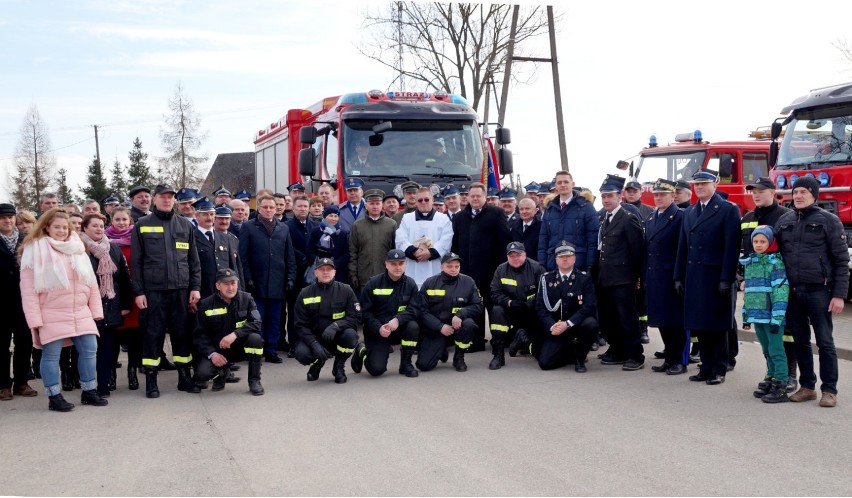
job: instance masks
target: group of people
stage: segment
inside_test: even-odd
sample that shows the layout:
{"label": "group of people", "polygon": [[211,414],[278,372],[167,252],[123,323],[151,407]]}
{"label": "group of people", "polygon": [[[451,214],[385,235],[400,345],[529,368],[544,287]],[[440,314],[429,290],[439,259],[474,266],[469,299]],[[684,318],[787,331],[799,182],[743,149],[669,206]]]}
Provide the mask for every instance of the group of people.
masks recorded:
{"label": "group of people", "polygon": [[[334,188],[325,182],[310,199],[297,181],[285,195],[259,190],[253,212],[248,191],[233,196],[223,186],[207,198],[192,188],[136,187],[129,192],[130,209],[112,196],[104,200],[105,215],[92,206],[76,227],[67,211],[43,196],[40,216],[25,234],[16,225],[17,209],[0,203],[0,261],[7,302],[21,303],[3,329],[4,345],[14,340],[14,377],[9,376],[8,354],[0,366],[0,399],[38,395],[29,385],[32,347],[42,351],[31,363],[43,381],[51,410],[67,411],[75,407],[61,395],[79,381],[82,403],[102,407],[115,387],[119,343],[128,349],[128,388],[139,389],[138,368],[144,372],[146,397],[159,398],[158,372],[166,367],[178,370],[178,390],[193,393],[239,381],[234,372],[247,360],[249,393],[262,396],[261,363],[282,363],[281,351],[308,367],[307,381],[317,380],[325,363],[331,359],[334,382],[346,383],[346,362],[355,373],[384,374],[394,345],[400,348],[399,374],[414,378],[450,359],[456,371],[466,371],[465,354],[486,348],[486,327],[491,331],[491,370],[504,368],[507,355],[531,354],[543,370],[573,365],[576,372],[587,372],[588,353],[608,344],[599,362],[633,372],[644,368],[648,326],[659,328],[665,347],[653,371],[674,375],[688,372],[690,343],[697,341],[701,367],[689,380],[719,385],[733,366],[729,335],[735,331],[736,288],[744,290],[743,324],[755,327],[767,360],[767,373],[754,394],[767,402],[806,401],[818,397],[810,340],[812,326],[819,348],[822,406],[836,405],[837,359],[832,340],[831,314],[842,311],[849,280],[845,234],[837,217],[816,206],[820,183],[804,176],[793,185],[793,209],[779,206],[771,180],[763,177],[748,187],[758,208],[741,219],[739,208],[716,193],[717,172],[702,168],[688,182],[658,179],[652,187],[655,208],[640,203],[642,184],[609,174],[599,189],[603,209],[596,211],[592,191],[575,187],[571,173],[559,170],[550,185],[528,184],[523,200],[507,187],[495,195],[484,184],[447,185],[438,192],[409,180],[400,186],[403,200],[349,176],[343,183],[347,201],[337,205]],[[797,364],[800,372],[801,389],[789,396]],[[167,333],[171,340],[172,362],[162,352]]]}

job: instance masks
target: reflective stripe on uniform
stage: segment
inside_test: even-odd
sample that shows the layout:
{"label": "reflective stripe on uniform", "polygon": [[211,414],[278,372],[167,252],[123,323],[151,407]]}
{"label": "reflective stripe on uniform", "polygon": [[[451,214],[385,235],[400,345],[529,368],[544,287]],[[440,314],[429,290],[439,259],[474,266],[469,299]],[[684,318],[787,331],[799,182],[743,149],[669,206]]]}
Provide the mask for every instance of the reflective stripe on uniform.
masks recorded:
{"label": "reflective stripe on uniform", "polygon": [[191,353],[189,356],[178,356],[176,355],[173,357],[174,363],[178,363],[187,364],[191,363],[192,359]]}
{"label": "reflective stripe on uniform", "polygon": [[518,285],[516,280],[514,279],[505,278],[501,278],[501,283],[505,285],[517,286]]}
{"label": "reflective stripe on uniform", "polygon": [[783,335],[782,338],[783,338],[783,342],[787,342],[792,343],[794,342],[794,337],[791,335]]}
{"label": "reflective stripe on uniform", "polygon": [[642,315],[644,316],[639,316],[639,321],[648,321],[648,316],[646,315]]}
{"label": "reflective stripe on uniform", "polygon": [[399,306],[397,311],[400,312],[405,311],[407,309],[407,305],[402,305],[400,306]]}
{"label": "reflective stripe on uniform", "polygon": [[242,328],[247,322],[247,320],[242,320],[244,321],[240,321],[235,324],[235,328]]}
{"label": "reflective stripe on uniform", "polygon": [[340,345],[338,345],[337,348],[337,350],[343,353],[352,353],[354,352],[354,348],[345,348]]}
{"label": "reflective stripe on uniform", "polygon": [[742,222],[741,225],[741,230],[752,229],[756,228],[758,226],[758,222],[756,221],[752,221],[750,222]]}
{"label": "reflective stripe on uniform", "polygon": [[189,243],[183,242],[176,242],[176,248],[179,249],[188,250],[189,248]]}
{"label": "reflective stripe on uniform", "polygon": [[462,349],[466,349],[472,346],[472,342],[464,343],[463,343],[459,341],[455,341],[455,345],[458,347]]}
{"label": "reflective stripe on uniform", "polygon": [[344,312],[334,313],[332,314],[332,318],[333,320],[337,320],[345,317],[346,313],[345,310]]}
{"label": "reflective stripe on uniform", "polygon": [[527,298],[527,300],[534,298],[537,295],[535,294],[531,294],[533,295],[528,295]]}
{"label": "reflective stripe on uniform", "polygon": [[509,327],[508,325],[504,325],[492,323],[489,328],[493,331],[509,332]]}
{"label": "reflective stripe on uniform", "polygon": [[160,359],[159,357],[155,359],[145,358],[142,359],[142,365],[145,366],[158,366],[160,363]]}
{"label": "reflective stripe on uniform", "polygon": [[144,227],[140,227],[140,233],[164,233],[164,227],[160,226],[142,226]]}
{"label": "reflective stripe on uniform", "polygon": [[454,307],[456,308],[452,308],[451,313],[454,314],[458,312],[459,310],[464,309],[461,307]]}
{"label": "reflective stripe on uniform", "polygon": [[690,342],[693,343],[698,343],[699,341],[697,336],[691,336],[690,338]]}
{"label": "reflective stripe on uniform", "polygon": [[391,295],[394,289],[390,288],[385,289],[375,288],[377,289],[373,289],[373,294],[376,295],[385,295],[383,296]]}
{"label": "reflective stripe on uniform", "polygon": [[446,292],[444,289],[428,289],[426,292],[428,296],[445,296]]}
{"label": "reflective stripe on uniform", "polygon": [[261,355],[262,355],[264,351],[263,348],[256,348],[244,347],[244,352],[248,354]]}
{"label": "reflective stripe on uniform", "polygon": [[223,315],[227,313],[227,308],[215,308],[213,309],[205,310],[204,314],[209,317],[210,316],[214,316]]}
{"label": "reflective stripe on uniform", "polygon": [[303,299],[303,303],[307,305],[308,304],[317,304],[321,302],[321,296],[316,296],[314,297],[307,297]]}
{"label": "reflective stripe on uniform", "polygon": [[416,347],[418,343],[419,342],[415,341],[401,340],[401,346],[404,347]]}

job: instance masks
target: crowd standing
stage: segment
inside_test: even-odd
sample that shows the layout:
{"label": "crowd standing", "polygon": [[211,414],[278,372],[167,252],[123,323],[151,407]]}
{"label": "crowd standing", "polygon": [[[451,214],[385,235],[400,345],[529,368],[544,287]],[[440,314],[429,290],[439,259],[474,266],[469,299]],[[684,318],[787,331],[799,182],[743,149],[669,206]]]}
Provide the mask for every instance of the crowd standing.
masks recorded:
{"label": "crowd standing", "polygon": [[[508,187],[498,191],[480,183],[426,187],[409,180],[400,186],[401,198],[378,189],[366,190],[358,177],[344,180],[345,202],[337,204],[336,184],[325,181],[310,199],[301,183],[290,184],[287,193],[257,191],[254,212],[249,191],[232,193],[223,185],[207,197],[193,187],[137,186],[128,191],[126,206],[114,195],[78,206],[59,206],[55,194],[42,195],[37,215],[0,203],[0,291],[12,310],[0,331],[4,347],[14,346],[14,355],[0,355],[0,400],[39,395],[27,381],[41,377],[51,410],[68,411],[75,407],[61,393],[80,388],[82,405],[105,406],[116,387],[119,347],[127,351],[128,388],[139,390],[138,369],[143,369],[147,398],[159,398],[158,371],[176,368],[180,392],[219,391],[240,380],[234,373],[247,361],[249,393],[262,396],[261,365],[284,363],[279,351],[307,367],[307,381],[318,381],[325,363],[331,359],[334,383],[347,383],[346,364],[356,373],[383,376],[395,346],[400,348],[399,374],[412,379],[450,360],[455,371],[467,371],[466,354],[486,349],[486,328],[491,332],[491,371],[507,367],[507,356],[532,355],[545,371],[572,364],[577,373],[589,372],[589,354],[608,344],[599,361],[629,371],[644,369],[649,326],[659,329],[664,346],[651,370],[673,376],[687,373],[697,351],[701,365],[688,380],[718,386],[735,366],[736,291],[743,291],[743,328],[754,327],[767,362],[753,395],[767,403],[818,399],[811,341],[812,330],[819,350],[820,407],[836,407],[838,371],[831,316],[843,310],[849,279],[846,236],[838,217],[818,207],[819,182],[807,176],[794,181],[792,207],[779,206],[772,181],[762,177],[748,187],[757,208],[741,218],[739,208],[715,191],[719,173],[703,168],[686,181],[657,180],[651,189],[654,207],[641,203],[642,184],[609,174],[598,190],[603,208],[596,212],[592,190],[576,187],[569,171],[559,171],[550,182],[528,184],[524,198]],[[166,334],[171,339],[171,362],[163,351]]]}

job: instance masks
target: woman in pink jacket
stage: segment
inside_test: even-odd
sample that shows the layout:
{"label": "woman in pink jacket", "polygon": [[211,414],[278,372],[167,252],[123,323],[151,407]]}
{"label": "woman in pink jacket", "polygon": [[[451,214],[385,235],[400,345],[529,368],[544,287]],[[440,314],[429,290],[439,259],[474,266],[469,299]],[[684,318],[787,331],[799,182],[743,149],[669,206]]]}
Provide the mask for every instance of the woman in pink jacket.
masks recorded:
{"label": "woman in pink jacket", "polygon": [[84,245],[77,234],[71,228],[68,215],[59,207],[48,211],[41,216],[22,244],[21,275],[21,289],[23,306],[27,321],[32,333],[34,347],[42,349],[41,374],[49,400],[49,409],[64,412],[72,410],[75,406],[62,398],[59,378],[59,357],[63,345],[73,343],[79,355],[78,366],[82,388],[81,403],[104,407],[108,401],[98,395],[96,376],[97,329],[95,321],[104,318],[98,283]]}

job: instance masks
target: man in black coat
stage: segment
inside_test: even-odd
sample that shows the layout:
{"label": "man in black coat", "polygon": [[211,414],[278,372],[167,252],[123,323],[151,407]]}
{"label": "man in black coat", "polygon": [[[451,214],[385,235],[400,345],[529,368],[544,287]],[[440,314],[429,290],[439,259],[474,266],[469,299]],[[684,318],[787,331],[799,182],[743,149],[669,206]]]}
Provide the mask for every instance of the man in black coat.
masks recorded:
{"label": "man in black coat", "polygon": [[[486,205],[486,187],[480,183],[474,183],[469,186],[468,206],[458,215],[453,218],[453,232],[452,251],[461,257],[461,273],[471,277],[482,294],[483,303],[486,309],[490,309],[492,305],[491,297],[488,291],[495,270],[505,260],[503,251],[511,239],[505,216],[501,208]],[[477,323],[477,329],[470,352],[485,350],[485,341],[484,314],[480,314],[482,321]]]}
{"label": "man in black coat", "polygon": [[228,268],[234,271],[241,285],[244,285],[242,270],[238,256],[238,244],[231,244],[231,234],[214,231],[214,221],[216,214],[216,209],[213,204],[207,197],[203,197],[194,203],[196,226],[198,231],[196,235],[197,247],[201,272],[201,300],[215,293],[216,289],[216,275],[218,270]]}
{"label": "man in black coat", "polygon": [[527,254],[527,258],[535,260],[538,256],[538,248],[539,236],[541,228],[541,221],[537,216],[538,212],[535,202],[529,198],[523,198],[518,204],[519,213],[520,219],[514,222],[510,228],[510,236],[512,241],[521,242],[526,249]]}
{"label": "man in black coat", "polygon": [[643,228],[639,217],[621,205],[621,190],[624,182],[620,177],[608,176],[600,189],[604,213],[601,223],[598,252],[595,268],[597,301],[600,311],[599,319],[601,328],[606,332],[610,346],[601,359],[604,365],[622,364],[622,370],[633,371],[644,368],[644,358],[639,319],[636,307],[636,291],[640,284],[641,264],[643,256]]}
{"label": "man in black coat", "polygon": [[293,311],[299,291],[306,286],[305,281],[305,273],[312,263],[308,256],[308,242],[311,234],[319,224],[308,219],[309,213],[309,199],[303,195],[297,195],[293,201],[293,217],[286,220],[284,224],[288,227],[293,246],[296,264],[296,282],[294,291],[288,293],[287,300],[286,322],[287,340],[289,344],[288,357],[293,358],[295,354],[295,347],[299,339],[294,328],[294,316]]}

